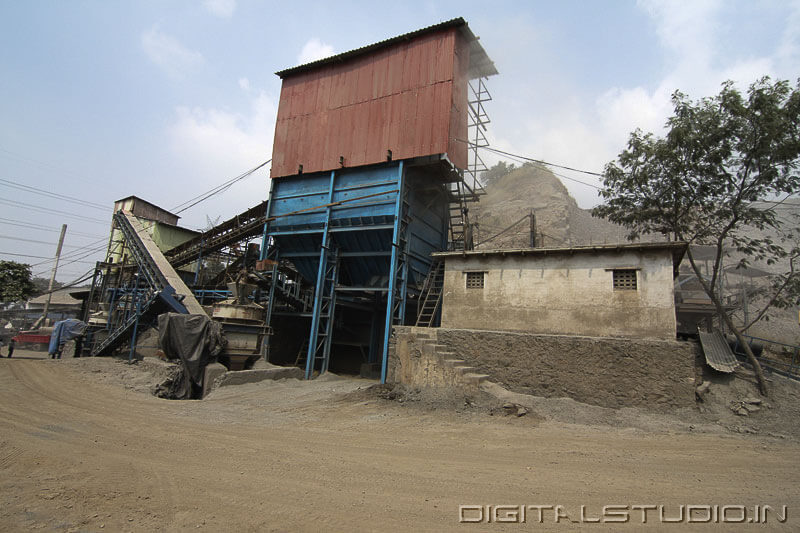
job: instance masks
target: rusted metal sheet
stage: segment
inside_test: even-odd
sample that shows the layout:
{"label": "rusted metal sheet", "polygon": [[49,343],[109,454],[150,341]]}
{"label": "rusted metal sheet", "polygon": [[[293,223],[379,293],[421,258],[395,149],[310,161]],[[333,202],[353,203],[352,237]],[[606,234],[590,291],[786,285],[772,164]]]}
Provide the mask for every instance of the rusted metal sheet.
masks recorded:
{"label": "rusted metal sheet", "polygon": [[438,30],[394,42],[370,52],[336,62],[302,69],[284,76],[275,131],[271,177],[297,175],[301,164],[304,173],[332,170],[338,168],[373,164],[386,161],[389,149],[394,160],[446,153],[457,167],[466,168],[468,146],[453,139],[467,139],[467,86],[471,43],[458,27],[446,26]]}
{"label": "rusted metal sheet", "polygon": [[459,34],[455,47],[455,59],[453,63],[453,79],[452,108],[450,114],[450,127],[447,153],[452,163],[459,168],[466,168],[468,160],[468,145],[463,142],[468,136],[468,88],[470,56],[470,44]]}
{"label": "rusted metal sheet", "polygon": [[714,369],[721,372],[729,373],[733,372],[740,364],[720,331],[715,329],[713,332],[699,332],[700,341],[705,355],[706,363]]}

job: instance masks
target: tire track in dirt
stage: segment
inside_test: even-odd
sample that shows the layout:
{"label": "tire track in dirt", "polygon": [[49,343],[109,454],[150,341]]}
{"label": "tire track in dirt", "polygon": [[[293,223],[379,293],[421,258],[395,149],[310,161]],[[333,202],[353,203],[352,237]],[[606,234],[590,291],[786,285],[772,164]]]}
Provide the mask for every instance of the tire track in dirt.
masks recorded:
{"label": "tire track in dirt", "polygon": [[[522,503],[527,504],[599,505],[621,503],[691,503],[687,498],[717,498],[699,503],[737,503],[741,498],[797,501],[800,496],[795,477],[799,446],[720,436],[657,435],[582,427],[530,426],[489,418],[462,419],[449,412],[426,412],[372,400],[351,402],[335,401],[338,383],[279,383],[233,388],[202,402],[168,402],[103,383],[91,383],[91,374],[40,361],[27,361],[15,367],[0,364],[0,429],[4,445],[24,451],[13,456],[0,480],[0,530],[67,529],[126,531],[181,530],[363,530],[367,529],[439,531],[459,528],[455,517],[458,504]],[[719,468],[723,457],[736,457],[737,469]],[[597,524],[596,531],[621,530]]]}

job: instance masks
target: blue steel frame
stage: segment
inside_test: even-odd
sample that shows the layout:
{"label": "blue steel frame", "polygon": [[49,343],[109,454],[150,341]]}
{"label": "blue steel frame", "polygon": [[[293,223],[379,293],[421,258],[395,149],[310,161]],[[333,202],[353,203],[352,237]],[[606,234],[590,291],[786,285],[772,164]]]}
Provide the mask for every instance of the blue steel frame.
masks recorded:
{"label": "blue steel frame", "polygon": [[[318,267],[312,312],[312,322],[310,332],[305,372],[305,378],[310,379],[312,375],[319,350],[323,352],[321,373],[326,368],[330,351],[331,334],[323,332],[323,347],[319,347],[320,322],[326,322],[322,326],[325,332],[332,331],[329,327],[333,323],[335,285],[337,280],[337,274],[335,253],[332,254],[329,229],[330,225],[335,182],[336,174],[333,170],[330,174],[330,181],[324,225],[322,232],[322,241],[320,249]],[[334,262],[332,279],[327,278],[328,264],[331,258]],[[323,316],[323,302],[327,298],[328,304],[325,310],[327,316]],[[330,295],[325,294],[329,291]]]}
{"label": "blue steel frame", "polygon": [[[447,200],[438,193],[421,193],[408,183],[408,166],[404,160],[368,167],[344,168],[325,173],[305,174],[271,180],[260,258],[273,260],[284,259],[291,261],[299,273],[315,287],[305,371],[306,380],[312,377],[316,362],[321,361],[320,372],[328,370],[337,293],[353,292],[374,295],[376,305],[380,305],[381,295],[386,292],[384,320],[374,320],[371,332],[370,361],[381,363],[381,383],[387,379],[388,352],[392,326],[404,322],[410,277],[419,283],[430,266],[430,252],[445,249],[447,237]],[[267,326],[271,326],[273,301],[275,296],[273,284],[268,304]],[[347,270],[346,287],[338,284],[343,270]],[[433,178],[414,182],[437,186]],[[381,352],[372,357],[373,346]]]}
{"label": "blue steel frame", "polygon": [[[407,299],[407,257],[408,253],[406,233],[407,224],[406,217],[406,206],[407,202],[404,184],[403,162],[401,160],[398,175],[398,192],[396,201],[390,265],[390,272],[382,351],[381,370],[381,384],[385,383],[387,376],[389,342],[393,325],[398,321],[402,322],[405,315],[405,306]],[[395,303],[399,303],[397,309]]]}

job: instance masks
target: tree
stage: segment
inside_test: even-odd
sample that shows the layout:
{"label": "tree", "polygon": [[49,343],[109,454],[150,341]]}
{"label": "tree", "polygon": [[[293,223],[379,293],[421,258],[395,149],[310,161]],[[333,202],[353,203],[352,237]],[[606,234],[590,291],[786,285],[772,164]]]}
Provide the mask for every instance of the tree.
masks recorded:
{"label": "tree", "polygon": [[[687,254],[690,265],[721,318],[743,347],[756,374],[761,393],[767,395],[766,383],[760,365],[724,307],[717,282],[723,259],[728,249],[737,250],[742,267],[754,260],[774,264],[778,261],[788,262],[790,270],[775,286],[782,295],[772,300],[771,304],[797,302],[798,279],[795,263],[799,247],[790,244],[796,227],[785,228],[777,215],[775,207],[800,191],[800,84],[794,88],[786,81],[773,82],[765,77],[752,84],[743,96],[730,81],[723,84],[719,95],[694,102],[681,92],[673,93],[674,115],[668,119],[666,136],[659,137],[637,130],[630,135],[627,147],[604,171],[603,204],[593,210],[593,215],[607,218],[630,229],[630,238],[649,233],[661,233],[680,241],[715,246],[714,273],[709,280],[703,277],[689,246]],[[770,233],[784,237],[763,237]]]}
{"label": "tree", "polygon": [[501,161],[481,174],[481,182],[485,187],[494,183],[504,176],[515,170],[515,166],[512,162],[509,166],[505,161]]}
{"label": "tree", "polygon": [[29,265],[19,263],[12,261],[0,261],[0,301],[5,302],[13,302],[27,299],[34,293],[36,288],[31,281],[31,270]]}
{"label": "tree", "polygon": [[[44,294],[48,292],[49,284],[49,278],[35,277],[31,280],[35,288],[33,296],[38,296]],[[64,284],[54,279],[53,290],[60,289]]]}

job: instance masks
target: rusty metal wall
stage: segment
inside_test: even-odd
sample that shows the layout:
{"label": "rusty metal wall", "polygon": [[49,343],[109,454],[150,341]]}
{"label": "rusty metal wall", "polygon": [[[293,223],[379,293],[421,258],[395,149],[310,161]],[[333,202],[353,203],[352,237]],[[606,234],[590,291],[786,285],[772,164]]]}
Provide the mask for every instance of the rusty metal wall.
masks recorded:
{"label": "rusty metal wall", "polygon": [[445,153],[458,168],[465,168],[467,163],[467,146],[454,140],[467,138],[467,79],[470,45],[457,28],[446,28],[441,31],[416,37],[367,54],[286,77],[282,86],[274,142],[271,178],[297,174],[301,164],[305,173],[340,169],[340,157],[344,157],[344,166],[351,167],[385,162],[390,149],[394,160]]}

